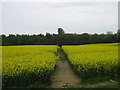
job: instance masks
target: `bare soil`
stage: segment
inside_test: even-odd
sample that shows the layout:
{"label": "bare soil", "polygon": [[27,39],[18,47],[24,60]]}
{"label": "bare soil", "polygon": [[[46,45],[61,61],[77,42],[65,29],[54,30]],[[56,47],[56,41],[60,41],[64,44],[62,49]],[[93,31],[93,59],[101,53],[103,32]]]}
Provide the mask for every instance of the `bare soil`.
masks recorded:
{"label": "bare soil", "polygon": [[51,77],[51,86],[49,87],[54,88],[66,88],[72,86],[79,86],[81,81],[79,77],[73,72],[68,62],[66,61],[58,61],[57,66],[56,64],[56,69],[54,73]]}

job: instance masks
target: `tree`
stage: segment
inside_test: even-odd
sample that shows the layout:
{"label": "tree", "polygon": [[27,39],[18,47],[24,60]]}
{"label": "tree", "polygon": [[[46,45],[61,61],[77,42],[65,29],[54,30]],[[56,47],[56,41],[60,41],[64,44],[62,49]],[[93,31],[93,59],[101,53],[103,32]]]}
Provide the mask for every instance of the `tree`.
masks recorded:
{"label": "tree", "polygon": [[120,28],[117,32],[117,40],[120,44]]}
{"label": "tree", "polygon": [[111,35],[109,34],[113,34],[113,32],[112,31],[109,31],[105,34]]}
{"label": "tree", "polygon": [[116,33],[120,34],[120,29],[116,31],[118,32]]}
{"label": "tree", "polygon": [[48,38],[49,39],[52,35],[50,33],[46,33],[46,38]]}
{"label": "tree", "polygon": [[101,43],[107,43],[120,42],[120,30],[117,30],[119,31],[115,34],[111,33],[111,32],[104,34],[95,34],[97,33],[93,34],[86,33],[80,34],[74,34],[70,33],[72,34],[67,33],[69,34],[65,33],[64,35],[64,30],[61,28],[58,29],[59,33],[60,34],[54,34],[46,33],[46,35],[41,34],[35,35],[36,34],[30,35],[22,35],[24,34],[20,35],[19,34],[15,35],[11,34],[7,36],[3,35],[0,35],[0,39],[2,36],[2,44],[3,46],[8,45],[37,45],[35,44],[40,45],[57,45],[62,48],[62,45],[76,45],[87,44],[92,43],[90,44]]}
{"label": "tree", "polygon": [[58,28],[58,34],[61,35],[65,33],[63,29],[62,28]]}

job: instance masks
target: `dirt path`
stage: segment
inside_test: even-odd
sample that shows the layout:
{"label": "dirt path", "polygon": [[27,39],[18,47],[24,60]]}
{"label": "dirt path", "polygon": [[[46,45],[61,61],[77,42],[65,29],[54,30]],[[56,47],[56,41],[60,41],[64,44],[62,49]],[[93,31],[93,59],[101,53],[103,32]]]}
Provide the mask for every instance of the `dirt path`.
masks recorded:
{"label": "dirt path", "polygon": [[58,61],[57,66],[56,64],[56,69],[54,73],[51,78],[51,86],[49,87],[54,88],[65,88],[71,86],[78,86],[81,80],[80,79],[72,70],[68,62],[66,61]]}

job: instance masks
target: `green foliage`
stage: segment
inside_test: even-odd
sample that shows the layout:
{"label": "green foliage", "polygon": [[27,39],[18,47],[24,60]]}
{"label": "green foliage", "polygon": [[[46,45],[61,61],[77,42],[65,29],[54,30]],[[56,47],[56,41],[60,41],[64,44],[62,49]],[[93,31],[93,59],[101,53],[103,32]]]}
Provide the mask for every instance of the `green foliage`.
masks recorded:
{"label": "green foliage", "polygon": [[58,56],[59,54],[59,59],[65,61],[63,60],[68,60],[68,58],[66,54],[65,53],[62,48],[58,48],[57,50]]}
{"label": "green foliage", "polygon": [[63,29],[62,28],[58,28],[58,34],[61,35],[65,33]]}
{"label": "green foliage", "polygon": [[4,35],[0,36],[1,38],[2,36],[2,44],[3,46],[10,45],[60,45],[58,46],[67,45],[76,45],[87,44],[102,43],[114,43],[119,42],[120,39],[119,34],[95,34],[97,33],[93,34],[84,33],[82,34],[68,34],[64,33],[64,31],[60,28],[61,29],[57,29],[59,30],[59,34],[54,34],[46,33],[46,35],[39,34],[37,35],[13,35],[11,34],[7,36]]}

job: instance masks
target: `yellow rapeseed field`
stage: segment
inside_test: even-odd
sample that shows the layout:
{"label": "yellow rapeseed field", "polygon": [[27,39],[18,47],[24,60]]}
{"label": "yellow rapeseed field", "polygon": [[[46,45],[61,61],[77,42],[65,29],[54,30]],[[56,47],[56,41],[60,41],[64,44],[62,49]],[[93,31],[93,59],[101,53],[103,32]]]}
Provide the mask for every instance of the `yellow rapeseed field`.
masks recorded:
{"label": "yellow rapeseed field", "polygon": [[104,76],[102,77],[108,76],[113,77],[117,77],[118,69],[119,65],[118,67],[118,43],[113,43],[108,44],[94,44],[84,45],[68,46],[63,46],[63,49],[68,56],[70,64],[72,65],[74,70],[83,78],[87,79],[88,78],[96,77],[100,77]]}
{"label": "yellow rapeseed field", "polygon": [[54,53],[57,51],[57,46],[51,45],[27,45],[29,46],[25,45],[27,46],[2,46],[2,70],[3,86],[26,86],[33,83],[38,82],[44,83],[44,82],[48,81],[50,76],[53,71],[55,66],[58,59]]}

